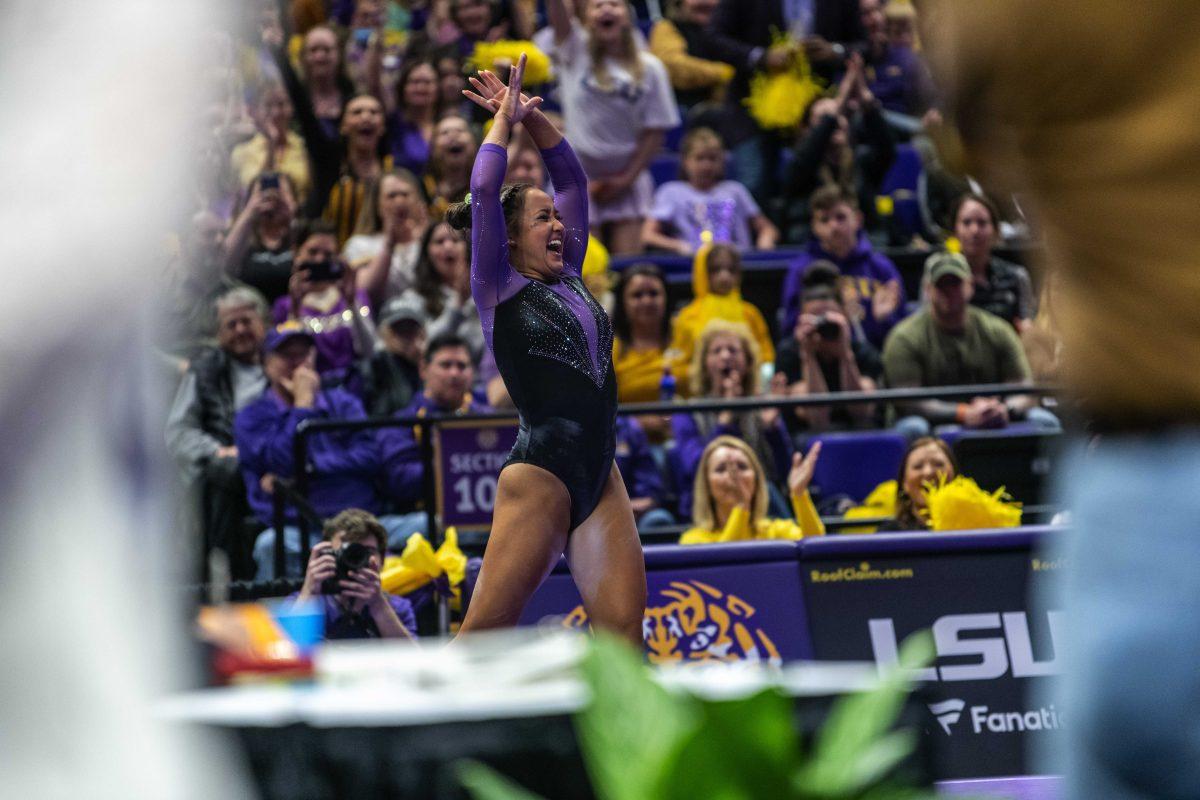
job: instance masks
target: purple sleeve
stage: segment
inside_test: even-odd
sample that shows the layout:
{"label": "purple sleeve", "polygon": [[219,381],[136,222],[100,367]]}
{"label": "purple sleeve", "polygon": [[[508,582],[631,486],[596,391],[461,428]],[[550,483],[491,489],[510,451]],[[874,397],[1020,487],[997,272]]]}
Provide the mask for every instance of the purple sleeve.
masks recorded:
{"label": "purple sleeve", "polygon": [[404,597],[388,594],[388,601],[401,624],[415,637],[417,636],[417,631],[414,608],[412,602]]}
{"label": "purple sleeve", "polygon": [[[377,432],[369,429],[326,432],[317,436],[325,438],[320,447],[315,442],[308,452],[313,471],[318,475],[357,475],[373,477],[379,472],[381,461]],[[357,420],[366,418],[366,414],[359,400],[347,391],[335,387],[324,393],[328,409],[328,418],[340,420]]]}
{"label": "purple sleeve", "polygon": [[582,166],[567,141],[563,139],[555,147],[540,151],[554,189],[553,203],[566,229],[563,254],[564,272],[580,277],[588,240],[588,189],[587,178]]}
{"label": "purple sleeve", "polygon": [[812,260],[811,255],[805,254],[788,264],[788,270],[785,276],[782,290],[781,307],[783,314],[780,330],[782,335],[786,335],[793,331],[799,316],[801,280],[808,265]]}
{"label": "purple sleeve", "polygon": [[480,311],[493,309],[505,298],[504,291],[511,283],[512,270],[508,262],[508,248],[505,222],[499,194],[507,168],[507,153],[504,148],[492,143],[484,143],[480,148],[476,156],[471,175],[471,230],[472,264],[471,270],[472,294]]}

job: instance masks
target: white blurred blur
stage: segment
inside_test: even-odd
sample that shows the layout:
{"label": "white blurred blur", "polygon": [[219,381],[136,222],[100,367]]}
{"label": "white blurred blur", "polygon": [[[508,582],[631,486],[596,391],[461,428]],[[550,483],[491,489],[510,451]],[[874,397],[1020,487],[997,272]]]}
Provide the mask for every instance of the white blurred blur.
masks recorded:
{"label": "white blurred blur", "polygon": [[164,272],[164,234],[189,213],[190,126],[197,113],[206,37],[225,5],[214,0],[97,0],[84,4],[62,0],[9,0],[0,6],[0,237],[5,246],[0,262],[0,444],[0,780],[4,797],[245,797],[241,764],[218,740],[162,725],[150,710],[156,697],[191,680],[200,662],[185,640],[190,628],[182,598],[167,591],[168,564],[175,556],[167,493],[171,468],[160,459],[166,372],[151,357],[151,300]]}

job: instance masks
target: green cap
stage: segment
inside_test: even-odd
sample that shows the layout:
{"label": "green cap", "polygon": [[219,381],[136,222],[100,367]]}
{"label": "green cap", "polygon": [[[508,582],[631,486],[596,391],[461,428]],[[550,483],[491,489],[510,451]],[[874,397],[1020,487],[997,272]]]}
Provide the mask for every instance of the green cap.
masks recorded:
{"label": "green cap", "polygon": [[925,275],[925,280],[934,285],[942,278],[946,276],[953,276],[965,281],[971,277],[970,268],[964,256],[958,253],[940,252],[932,255],[926,260],[924,269]]}

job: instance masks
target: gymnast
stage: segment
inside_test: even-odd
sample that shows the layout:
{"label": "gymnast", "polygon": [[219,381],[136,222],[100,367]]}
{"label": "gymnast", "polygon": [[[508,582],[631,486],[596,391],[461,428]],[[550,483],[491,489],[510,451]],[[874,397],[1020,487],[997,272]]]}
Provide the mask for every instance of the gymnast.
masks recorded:
{"label": "gymnast", "polygon": [[[479,577],[460,632],[514,626],[526,604],[564,552],[590,622],[641,646],[646,584],[643,556],[628,495],[613,459],[617,400],[615,376],[611,361],[612,331],[608,316],[585,287],[580,275],[588,237],[587,179],[574,152],[554,125],[538,110],[542,98],[521,95],[525,55],[510,71],[508,86],[488,70],[480,72],[464,95],[493,114],[493,121],[472,169],[470,196],[449,208],[445,217],[454,228],[471,230],[471,286],[488,345],[521,418],[517,441],[500,474],[490,536]],[[502,185],[507,163],[507,145],[516,124],[523,124],[540,150],[553,185],[554,197],[528,184]]]}

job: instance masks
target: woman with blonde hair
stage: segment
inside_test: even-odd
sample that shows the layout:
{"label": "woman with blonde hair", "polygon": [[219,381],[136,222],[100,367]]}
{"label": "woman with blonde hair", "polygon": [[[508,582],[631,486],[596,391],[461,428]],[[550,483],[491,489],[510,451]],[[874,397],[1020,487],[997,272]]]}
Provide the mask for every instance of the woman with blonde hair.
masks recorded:
{"label": "woman with blonde hair", "polygon": [[657,57],[641,49],[635,36],[633,17],[626,0],[584,0],[584,25],[573,19],[565,0],[547,0],[547,13],[555,36],[551,53],[559,84],[566,136],[573,144],[588,175],[592,202],[590,220],[593,231],[615,256],[641,251],[641,224],[650,211],[654,186],[647,167],[661,148],[666,131],[679,125],[680,117],[665,67]]}
{"label": "woman with blonde hair", "polygon": [[807,455],[794,454],[787,482],[795,520],[766,517],[768,502],[767,480],[761,463],[751,448],[743,441],[735,437],[722,435],[712,440],[703,451],[694,483],[692,509],[693,527],[682,534],[679,544],[701,544],[762,539],[795,539],[824,534],[824,527],[811,500],[808,489],[820,450],[820,443],[814,444]]}

